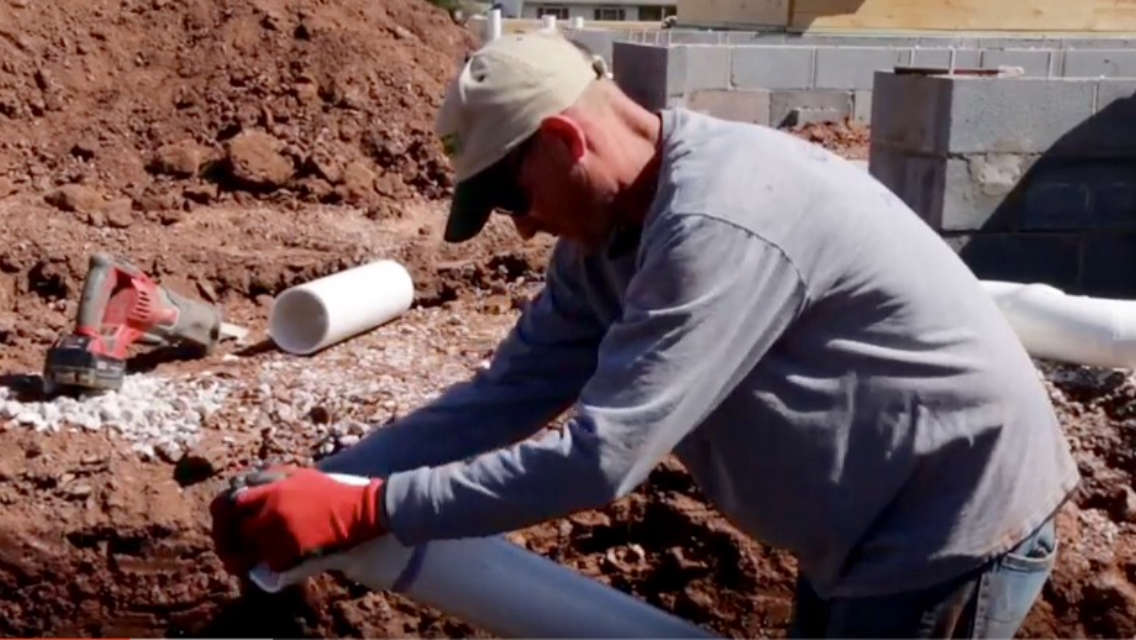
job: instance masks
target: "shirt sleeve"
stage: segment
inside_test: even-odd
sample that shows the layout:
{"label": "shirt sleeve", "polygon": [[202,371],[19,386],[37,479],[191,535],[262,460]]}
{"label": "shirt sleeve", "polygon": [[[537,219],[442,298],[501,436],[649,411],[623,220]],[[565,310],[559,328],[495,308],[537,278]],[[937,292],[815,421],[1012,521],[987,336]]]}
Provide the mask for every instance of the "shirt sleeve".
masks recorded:
{"label": "shirt sleeve", "polygon": [[434,539],[490,535],[518,529],[581,510],[600,507],[629,493],[645,479],[650,470],[713,411],[775,343],[805,303],[805,288],[795,267],[779,248],[729,223],[703,215],[671,215],[654,223],[644,235],[638,270],[625,293],[622,319],[611,326],[601,344],[596,371],[585,387],[565,428],[469,460],[393,474],[387,481],[385,504],[389,529],[405,545]]}
{"label": "shirt sleeve", "polygon": [[436,399],[395,422],[374,431],[358,443],[320,462],[320,470],[382,478],[399,471],[465,459],[528,437],[572,405],[594,370],[597,350],[605,329],[592,311],[580,276],[583,268],[579,255],[559,245],[551,257],[544,287],[497,349],[488,368],[467,381],[450,387]]}

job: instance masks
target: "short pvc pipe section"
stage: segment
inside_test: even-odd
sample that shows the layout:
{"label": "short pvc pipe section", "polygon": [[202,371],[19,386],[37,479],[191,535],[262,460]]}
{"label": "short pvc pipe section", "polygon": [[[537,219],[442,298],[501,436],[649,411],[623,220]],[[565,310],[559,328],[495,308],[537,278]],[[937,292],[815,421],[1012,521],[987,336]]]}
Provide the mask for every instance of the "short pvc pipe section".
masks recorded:
{"label": "short pvc pipe section", "polygon": [[[397,591],[423,605],[431,606],[500,638],[713,638],[712,634],[699,627],[514,544],[501,537],[472,538],[431,542],[417,547],[405,547],[389,534],[364,544],[347,553],[317,558],[283,574],[274,574],[262,565],[251,572],[251,580],[270,593],[325,571],[337,571],[349,579],[377,591]],[[365,477],[331,474],[339,481],[355,484],[369,481]]]}
{"label": "short pvc pipe section", "polygon": [[503,21],[501,9],[494,8],[490,10],[486,24],[486,34],[484,40],[486,42],[491,42],[501,38],[503,31]]}
{"label": "short pvc pipe section", "polygon": [[1005,316],[1029,354],[1034,357],[1073,364],[1106,368],[1136,368],[1136,301],[1110,299],[1068,295],[1057,288],[1041,283],[1027,284],[997,281],[982,281],[982,286],[993,299]]}
{"label": "short pvc pipe section", "polygon": [[410,308],[414,298],[414,284],[408,271],[396,261],[378,260],[287,289],[274,300],[269,320],[269,337],[283,350],[294,355],[308,355],[375,328],[400,316]]}

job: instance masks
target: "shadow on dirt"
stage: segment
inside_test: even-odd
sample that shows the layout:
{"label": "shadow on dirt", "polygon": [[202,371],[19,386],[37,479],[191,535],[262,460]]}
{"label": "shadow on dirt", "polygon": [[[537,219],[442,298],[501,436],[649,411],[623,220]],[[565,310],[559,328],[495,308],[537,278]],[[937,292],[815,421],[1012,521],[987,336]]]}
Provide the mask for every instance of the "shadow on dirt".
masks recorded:
{"label": "shadow on dirt", "polygon": [[14,400],[22,403],[43,401],[45,397],[43,380],[40,375],[22,374],[1,374],[0,379],[0,386],[8,389],[12,392]]}
{"label": "shadow on dirt", "polygon": [[308,638],[319,637],[317,628],[319,616],[312,603],[312,595],[307,588],[293,587],[276,594],[269,594],[250,584],[242,584],[242,597],[222,605],[219,611],[208,621],[191,629],[170,629],[171,636],[195,638]]}

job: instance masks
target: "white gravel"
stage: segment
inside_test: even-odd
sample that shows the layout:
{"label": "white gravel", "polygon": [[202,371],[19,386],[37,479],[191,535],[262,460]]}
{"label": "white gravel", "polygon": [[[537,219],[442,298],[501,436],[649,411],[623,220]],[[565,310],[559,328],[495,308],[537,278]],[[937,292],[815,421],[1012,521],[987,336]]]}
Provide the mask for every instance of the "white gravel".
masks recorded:
{"label": "white gravel", "polygon": [[486,362],[486,354],[511,326],[516,314],[488,315],[439,309],[414,310],[402,319],[307,359],[278,352],[247,358],[228,356],[216,359],[209,370],[180,376],[145,374],[129,375],[120,391],[74,399],[58,397],[50,402],[18,400],[14,391],[0,385],[0,428],[27,428],[47,434],[68,430],[112,430],[144,458],[158,456],[173,460],[199,440],[205,427],[232,432],[290,429],[316,438],[320,452],[326,454],[357,441],[367,431],[430,400],[448,385],[467,379]]}
{"label": "white gravel", "polygon": [[9,420],[16,425],[42,432],[53,433],[64,429],[97,431],[106,428],[113,429],[139,452],[153,456],[154,447],[179,447],[192,444],[202,424],[223,406],[231,388],[209,373],[189,377],[171,378],[138,374],[127,376],[120,390],[80,398],[61,397],[46,401],[21,402],[10,389],[0,386],[0,423]]}

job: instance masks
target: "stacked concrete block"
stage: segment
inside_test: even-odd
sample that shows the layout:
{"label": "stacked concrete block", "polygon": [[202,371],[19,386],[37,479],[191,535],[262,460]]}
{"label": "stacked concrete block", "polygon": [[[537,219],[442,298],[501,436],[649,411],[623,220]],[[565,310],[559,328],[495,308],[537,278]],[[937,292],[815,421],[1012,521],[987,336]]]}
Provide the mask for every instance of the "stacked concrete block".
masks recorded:
{"label": "stacked concrete block", "polygon": [[[669,30],[612,32],[593,30],[578,39],[603,55],[609,55],[618,81],[628,83],[654,107],[680,105],[719,116],[778,126],[851,118],[864,124],[871,121],[874,73],[900,66],[995,69],[1006,66],[1019,67],[1028,78],[1064,78],[1136,77],[1136,38],[1077,39],[946,36],[890,36],[800,35],[758,32]],[[646,68],[656,68],[661,59],[667,71],[645,77]]]}
{"label": "stacked concrete block", "polygon": [[[789,45],[782,46],[684,45],[659,46],[644,43],[616,42],[613,46],[613,71],[616,78],[635,98],[650,108],[679,105],[720,116],[776,126],[817,121],[835,121],[851,117],[866,122],[870,115],[872,73],[876,70],[910,63],[911,51],[881,47],[824,48]],[[657,73],[658,64],[665,64],[665,74]]]}
{"label": "stacked concrete block", "polygon": [[875,77],[869,172],[902,198],[953,246],[980,277],[1024,282],[1041,281],[1069,291],[1095,295],[1132,297],[1136,291],[1136,164],[1136,79],[1058,79],[879,72]]}

